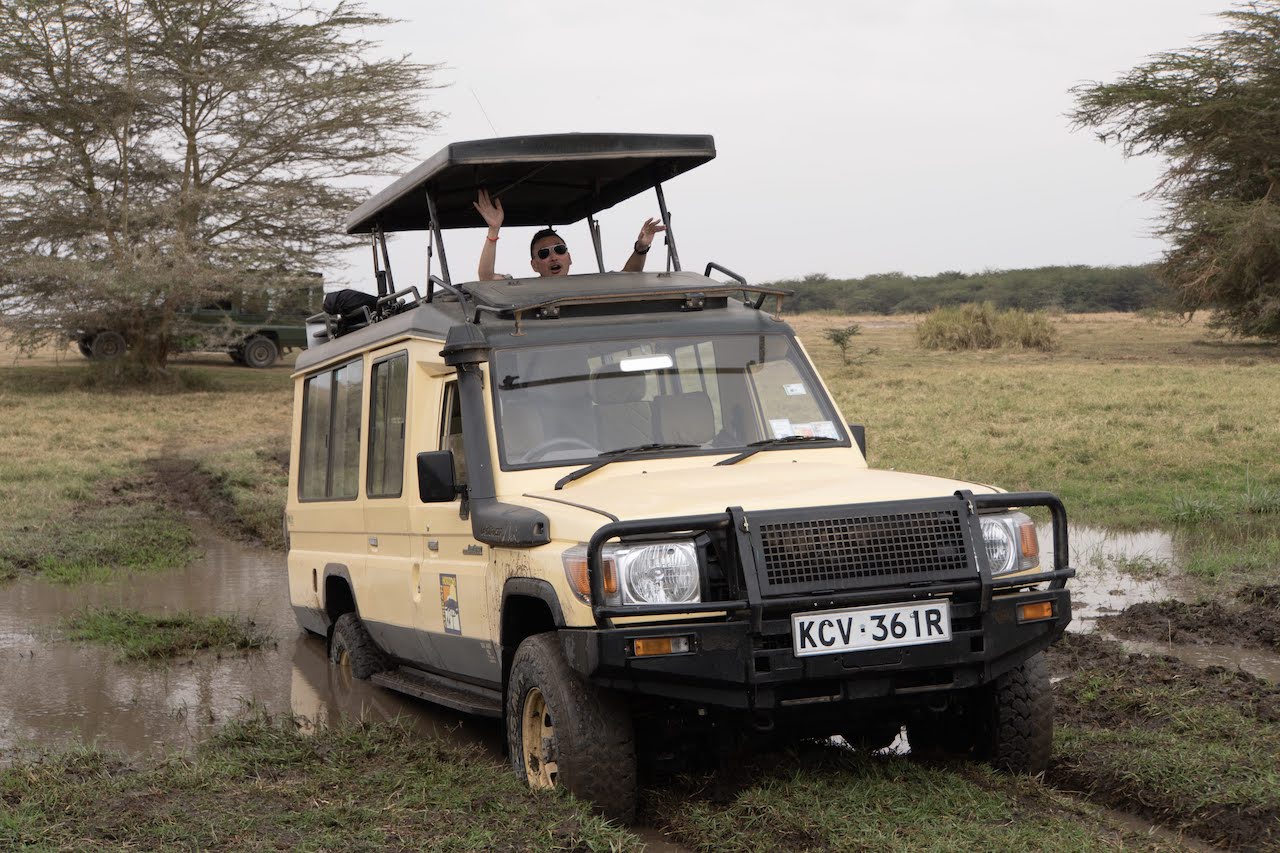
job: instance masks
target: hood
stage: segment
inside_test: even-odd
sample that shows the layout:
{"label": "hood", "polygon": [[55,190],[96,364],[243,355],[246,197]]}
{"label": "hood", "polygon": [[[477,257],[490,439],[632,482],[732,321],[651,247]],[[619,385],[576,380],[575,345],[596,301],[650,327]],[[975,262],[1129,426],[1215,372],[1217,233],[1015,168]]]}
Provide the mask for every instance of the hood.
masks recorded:
{"label": "hood", "polygon": [[723,512],[728,506],[742,506],[746,511],[846,504],[948,496],[964,488],[981,495],[998,491],[989,486],[917,474],[825,464],[787,461],[718,467],[709,463],[705,469],[691,470],[687,465],[676,469],[645,471],[637,460],[614,464],[562,488],[528,492],[525,496],[569,503],[627,520]]}

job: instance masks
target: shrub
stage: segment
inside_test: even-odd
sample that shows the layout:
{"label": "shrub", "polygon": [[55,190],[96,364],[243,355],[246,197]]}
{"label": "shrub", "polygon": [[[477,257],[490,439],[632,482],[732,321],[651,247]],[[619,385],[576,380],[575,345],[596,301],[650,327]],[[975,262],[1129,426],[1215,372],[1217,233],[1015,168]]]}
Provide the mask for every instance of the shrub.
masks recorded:
{"label": "shrub", "polygon": [[830,328],[825,331],[825,337],[839,349],[844,364],[849,364],[848,348],[854,336],[860,333],[860,327],[856,322],[842,328]]}
{"label": "shrub", "polygon": [[1009,347],[1048,351],[1055,348],[1057,340],[1056,333],[1046,314],[1040,311],[1029,312],[1019,309],[997,310],[991,302],[936,308],[917,325],[917,338],[920,345],[928,349],[964,350]]}

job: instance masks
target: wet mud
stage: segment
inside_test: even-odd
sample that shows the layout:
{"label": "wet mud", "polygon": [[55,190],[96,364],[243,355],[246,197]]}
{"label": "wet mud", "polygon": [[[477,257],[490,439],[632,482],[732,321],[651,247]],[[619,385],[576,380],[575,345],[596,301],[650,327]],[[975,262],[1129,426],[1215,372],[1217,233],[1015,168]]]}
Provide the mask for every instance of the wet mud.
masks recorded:
{"label": "wet mud", "polygon": [[1177,600],[1134,604],[1121,613],[1099,619],[1099,628],[1109,634],[1122,638],[1131,638],[1186,645],[1197,644],[1219,644],[1280,651],[1280,609],[1257,605],[1229,606],[1213,601],[1188,603]]}
{"label": "wet mud", "polygon": [[[1159,695],[1162,689],[1176,689],[1181,705],[1178,713],[1189,717],[1230,707],[1257,726],[1259,733],[1280,724],[1280,685],[1243,671],[1214,666],[1197,666],[1173,655],[1133,653],[1118,642],[1095,634],[1068,634],[1046,653],[1055,679],[1056,725],[1060,728],[1109,732],[1166,731],[1172,748],[1178,749],[1178,738],[1195,737],[1195,732],[1178,733],[1163,714],[1153,713],[1145,697]],[[1069,761],[1057,752],[1046,780],[1059,789],[1081,793],[1108,808],[1140,816],[1177,832],[1184,832],[1215,845],[1244,850],[1280,850],[1280,799],[1275,792],[1259,800],[1207,806],[1192,794],[1179,794],[1177,786],[1160,787],[1146,784],[1125,769],[1134,761],[1123,738],[1118,739],[1115,756],[1092,754],[1087,761]],[[1087,684],[1104,680],[1113,694],[1129,701],[1097,701]],[[1265,751],[1274,748],[1264,739],[1257,746]]]}

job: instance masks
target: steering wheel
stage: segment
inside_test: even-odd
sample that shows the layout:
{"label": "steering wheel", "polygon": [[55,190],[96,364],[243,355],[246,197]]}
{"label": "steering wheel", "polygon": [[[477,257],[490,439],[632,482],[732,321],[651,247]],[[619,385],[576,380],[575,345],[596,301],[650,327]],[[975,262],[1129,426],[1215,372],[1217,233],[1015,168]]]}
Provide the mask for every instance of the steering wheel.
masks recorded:
{"label": "steering wheel", "polygon": [[597,452],[597,448],[585,440],[570,436],[561,436],[545,440],[532,448],[524,454],[525,461],[535,461],[540,459],[548,453],[558,449],[582,449]]}

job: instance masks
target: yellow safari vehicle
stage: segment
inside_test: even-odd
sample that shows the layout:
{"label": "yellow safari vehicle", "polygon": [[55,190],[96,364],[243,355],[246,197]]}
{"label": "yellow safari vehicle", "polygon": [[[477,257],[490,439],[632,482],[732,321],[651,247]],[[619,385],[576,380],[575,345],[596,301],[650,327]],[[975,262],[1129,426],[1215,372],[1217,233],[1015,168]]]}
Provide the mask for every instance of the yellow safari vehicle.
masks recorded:
{"label": "yellow safari vehicle", "polygon": [[[905,725],[913,749],[969,754],[1014,772],[1039,772],[1051,755],[1052,701],[1042,653],[1071,620],[1065,511],[1050,493],[1003,493],[987,486],[867,467],[861,430],[847,425],[779,309],[787,292],[754,285],[714,263],[702,273],[683,271],[663,193],[663,182],[716,156],[708,136],[566,134],[454,143],[357,209],[347,221],[350,234],[370,234],[379,293],[344,314],[313,317],[327,339],[298,358],[287,523],[290,596],[301,627],[328,638],[331,662],[380,685],[456,709],[505,720],[512,767],[534,787],[565,786],[622,821],[634,813],[637,760],[675,760],[689,747],[735,738],[843,736],[852,743],[884,745]],[[442,236],[447,229],[482,225],[473,203],[481,186],[504,203],[507,226],[588,222],[599,273],[461,283],[449,274]],[[663,272],[605,272],[596,213],[649,188],[655,190],[666,233]],[[429,229],[424,286],[397,290],[388,261],[387,232]],[[1046,508],[1054,541],[1053,567],[1041,566],[1036,526],[1020,508]]]}

